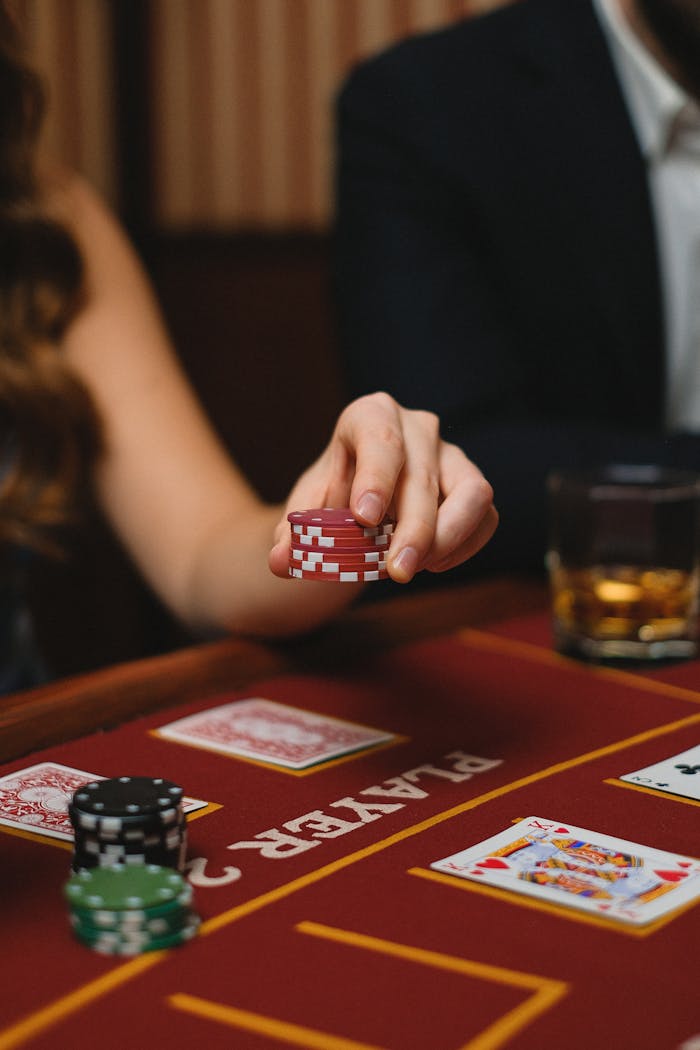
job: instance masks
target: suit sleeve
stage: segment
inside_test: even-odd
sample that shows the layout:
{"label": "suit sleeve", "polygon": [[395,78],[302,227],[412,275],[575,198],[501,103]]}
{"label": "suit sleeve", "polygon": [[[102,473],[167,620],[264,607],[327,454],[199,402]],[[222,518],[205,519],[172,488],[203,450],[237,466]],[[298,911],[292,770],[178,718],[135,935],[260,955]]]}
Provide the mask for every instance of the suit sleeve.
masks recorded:
{"label": "suit sleeve", "polygon": [[351,393],[357,394],[384,386],[408,407],[430,407],[442,414],[469,405],[471,409],[518,397],[519,379],[515,360],[508,352],[508,334],[485,269],[481,235],[465,202],[425,154],[406,117],[422,109],[420,95],[404,97],[371,68],[359,69],[340,96],[337,113],[338,144],[335,281],[340,337]]}
{"label": "suit sleeve", "polygon": [[493,485],[502,522],[492,542],[460,571],[468,576],[493,571],[543,572],[546,546],[546,475],[551,468],[611,462],[656,462],[700,468],[700,439],[690,436],[671,438],[660,433],[597,425],[593,405],[590,419],[572,420],[544,411],[538,393],[538,377],[528,365],[516,322],[499,287],[499,274],[468,183],[455,184],[434,158],[446,155],[444,142],[429,156],[424,144],[442,133],[440,121],[429,127],[432,102],[423,100],[409,79],[387,76],[384,64],[369,63],[352,75],[339,97],[337,111],[337,164],[334,287],[342,355],[351,397],[384,388],[406,406],[433,410],[441,416],[444,438],[460,445]]}

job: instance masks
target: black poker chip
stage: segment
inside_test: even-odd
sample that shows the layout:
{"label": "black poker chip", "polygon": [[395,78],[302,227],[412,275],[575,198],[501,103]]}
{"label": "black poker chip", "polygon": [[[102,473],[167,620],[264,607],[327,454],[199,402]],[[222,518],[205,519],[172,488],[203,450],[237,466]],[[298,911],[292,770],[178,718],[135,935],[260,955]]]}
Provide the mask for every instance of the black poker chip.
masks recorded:
{"label": "black poker chip", "polygon": [[148,864],[184,871],[185,862],[186,841],[184,837],[178,846],[169,848],[159,845],[154,845],[137,847],[131,846],[127,847],[117,844],[103,844],[96,840],[77,843],[74,850],[72,867],[74,871],[97,867],[111,867],[117,865]]}
{"label": "black poker chip", "polygon": [[81,787],[73,794],[68,811],[74,830],[74,847],[72,865],[74,871],[123,865],[149,864],[184,871],[187,842],[187,826],[182,804],[183,788],[163,778],[124,777],[91,782]]}
{"label": "black poker chip", "polygon": [[114,816],[123,818],[152,816],[156,817],[165,812],[181,805],[183,797],[183,788],[163,778],[135,777],[124,776],[87,783],[74,793],[72,801],[74,807],[82,813],[99,817]]}
{"label": "black poker chip", "polygon": [[175,947],[196,936],[201,921],[191,907],[192,890],[184,878],[187,844],[187,824],[184,812],[182,787],[162,778],[124,777],[91,782],[74,791],[68,810],[74,832],[73,873],[65,887],[70,906],[69,920],[75,937],[96,952],[126,956]]}

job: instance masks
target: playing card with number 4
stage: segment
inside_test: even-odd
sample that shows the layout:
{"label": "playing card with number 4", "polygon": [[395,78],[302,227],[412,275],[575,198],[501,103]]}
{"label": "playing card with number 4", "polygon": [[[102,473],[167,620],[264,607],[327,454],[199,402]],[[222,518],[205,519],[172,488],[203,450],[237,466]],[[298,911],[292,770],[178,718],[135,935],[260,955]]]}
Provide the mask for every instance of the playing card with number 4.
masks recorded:
{"label": "playing card with number 4", "polygon": [[626,923],[644,925],[700,896],[700,860],[657,849],[562,822],[531,816],[481,842],[432,864],[434,870],[538,899]]}

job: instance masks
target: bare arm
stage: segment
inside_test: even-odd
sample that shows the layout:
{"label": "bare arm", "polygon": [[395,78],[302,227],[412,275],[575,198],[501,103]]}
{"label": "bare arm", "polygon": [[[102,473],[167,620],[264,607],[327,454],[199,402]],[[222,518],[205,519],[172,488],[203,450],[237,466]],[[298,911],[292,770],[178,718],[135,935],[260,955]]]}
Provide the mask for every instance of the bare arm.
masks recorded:
{"label": "bare arm", "polygon": [[[222,447],[178,364],[147,278],[123,232],[93,192],[81,181],[71,179],[58,191],[56,207],[76,236],[86,261],[87,303],[66,334],[64,349],[68,360],[90,389],[103,422],[106,450],[97,470],[97,490],[108,519],[146,579],[174,613],[191,625],[212,625],[246,633],[274,635],[303,631],[332,616],[356,595],[356,587],[300,584],[280,577],[286,574],[287,542],[280,509],[263,504]],[[352,404],[342,416],[327,450],[299,481],[290,498],[290,506],[351,505],[368,523],[379,518],[392,502],[400,517],[396,537],[409,552],[391,570],[396,579],[407,580],[426,562],[460,561],[487,540],[495,525],[490,489],[476,469],[461,454],[440,442],[434,417],[403,411],[390,397],[376,395]],[[443,529],[438,529],[438,504],[445,505]]]}

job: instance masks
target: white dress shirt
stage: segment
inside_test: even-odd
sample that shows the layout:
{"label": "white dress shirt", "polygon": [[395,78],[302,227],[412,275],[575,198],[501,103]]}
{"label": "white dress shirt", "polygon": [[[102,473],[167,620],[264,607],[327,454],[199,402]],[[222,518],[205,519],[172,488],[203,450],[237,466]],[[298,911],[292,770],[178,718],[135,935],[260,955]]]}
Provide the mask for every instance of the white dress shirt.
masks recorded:
{"label": "white dress shirt", "polygon": [[646,164],[656,224],[664,306],[667,354],[666,369],[666,424],[671,431],[700,431],[700,106],[670,76],[634,33],[615,0],[593,0],[621,85]]}

